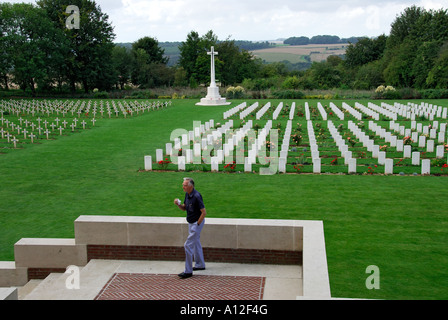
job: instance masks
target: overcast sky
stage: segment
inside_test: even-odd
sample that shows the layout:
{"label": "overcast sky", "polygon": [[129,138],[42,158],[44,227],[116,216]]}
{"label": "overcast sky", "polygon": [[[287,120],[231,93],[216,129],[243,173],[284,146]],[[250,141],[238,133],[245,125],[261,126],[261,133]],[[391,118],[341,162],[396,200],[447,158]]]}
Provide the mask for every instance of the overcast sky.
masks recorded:
{"label": "overcast sky", "polygon": [[[378,0],[374,1],[360,0],[238,0],[95,0],[104,13],[108,14],[116,35],[115,42],[133,42],[145,36],[157,38],[160,42],[171,41],[185,41],[187,34],[193,30],[202,35],[212,29],[221,41],[229,37],[236,40],[272,40],[294,36],[336,35],[342,38],[354,36],[367,36],[372,37],[389,33],[391,22],[407,7],[415,5],[428,9],[448,9],[447,0],[402,0],[388,1]],[[23,2],[36,3],[31,0],[9,0],[5,2]]]}

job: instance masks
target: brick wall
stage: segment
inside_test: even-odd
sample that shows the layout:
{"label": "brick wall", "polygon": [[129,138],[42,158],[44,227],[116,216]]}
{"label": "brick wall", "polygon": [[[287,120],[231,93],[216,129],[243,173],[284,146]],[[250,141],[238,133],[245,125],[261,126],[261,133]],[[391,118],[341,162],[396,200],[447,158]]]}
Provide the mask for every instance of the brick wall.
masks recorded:
{"label": "brick wall", "polygon": [[64,268],[28,268],[28,280],[34,279],[38,279],[40,280],[44,279],[49,275],[52,273],[63,273],[67,270]]}
{"label": "brick wall", "polygon": [[[88,260],[95,259],[137,260],[182,261],[185,257],[185,252],[183,247],[138,246],[97,245],[87,245],[87,256]],[[216,248],[203,248],[205,261],[214,262],[241,263],[274,264],[293,265],[302,263],[302,251],[296,251],[265,250],[255,249],[238,249]]]}

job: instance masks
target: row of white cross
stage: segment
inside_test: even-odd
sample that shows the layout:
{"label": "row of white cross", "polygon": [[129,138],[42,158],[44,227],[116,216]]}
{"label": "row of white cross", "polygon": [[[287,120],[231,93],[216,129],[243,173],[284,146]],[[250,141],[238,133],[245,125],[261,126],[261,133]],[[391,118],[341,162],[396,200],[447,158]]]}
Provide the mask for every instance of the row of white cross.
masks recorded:
{"label": "row of white cross", "polygon": [[[47,140],[49,140],[49,136],[53,131],[58,130],[60,136],[64,130],[70,127],[73,133],[78,126],[78,121],[85,130],[88,122],[74,118],[69,123],[65,117],[70,112],[72,116],[76,113],[80,118],[82,114],[88,118],[89,114],[93,117],[90,120],[95,127],[96,117],[99,111],[102,117],[106,112],[110,118],[113,113],[118,117],[120,113],[126,118],[127,115],[139,114],[151,110],[155,110],[171,106],[172,101],[106,101],[100,100],[99,103],[95,101],[68,100],[64,101],[60,100],[14,100],[0,100],[0,137],[8,143],[13,143],[15,149],[19,141],[16,136],[23,135],[23,140],[30,139],[33,144],[36,138],[45,135]],[[53,120],[41,119],[40,115],[45,115],[48,117],[55,114],[57,115]],[[33,120],[23,119],[20,115],[27,115],[38,118]],[[15,122],[9,119],[8,114],[19,118]],[[58,118],[62,115],[62,119]]]}
{"label": "row of white cross", "polygon": [[124,116],[142,113],[146,111],[154,110],[171,106],[171,101],[128,101],[105,101],[101,100],[100,102],[89,100],[90,101],[72,100],[62,101],[34,100],[30,101],[20,100],[0,101],[0,117],[5,111],[18,117],[21,113],[33,116],[42,115],[50,116],[55,114],[59,117],[60,113],[64,117],[70,113],[72,117],[76,114],[80,117],[82,113],[91,115],[95,118],[99,112],[103,118],[105,112],[110,118],[113,113],[117,117],[121,114]]}
{"label": "row of white cross", "polygon": [[[59,131],[59,135],[62,135],[62,133],[67,127],[68,122],[64,120],[60,123],[63,125],[59,125],[59,120],[57,117],[54,121],[57,123],[52,122],[49,126],[49,122],[45,120],[43,121],[39,118],[35,120],[39,123],[37,124],[30,121],[20,121],[20,125],[8,120],[9,119],[0,118],[2,126],[0,129],[0,138],[5,139],[9,143],[13,143],[15,148],[17,148],[18,139],[16,139],[15,132],[17,132],[17,135],[23,134],[23,140],[30,139],[33,144],[35,139],[45,135],[47,140],[49,140],[49,136],[55,129]],[[75,118],[69,126],[72,130],[73,133],[78,126],[77,122],[80,121]],[[83,119],[80,123],[83,129],[86,129],[87,122]],[[93,124],[95,126],[96,119],[94,118],[90,120]],[[23,123],[26,127],[22,128]],[[40,127],[44,124],[44,128]],[[49,129],[51,126],[51,132]]]}

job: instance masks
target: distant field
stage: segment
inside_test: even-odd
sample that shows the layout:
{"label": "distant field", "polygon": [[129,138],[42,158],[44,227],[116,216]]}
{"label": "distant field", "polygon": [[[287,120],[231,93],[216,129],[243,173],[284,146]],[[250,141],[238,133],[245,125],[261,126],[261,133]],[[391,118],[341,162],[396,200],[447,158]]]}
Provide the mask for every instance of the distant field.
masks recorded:
{"label": "distant field", "polygon": [[294,64],[304,62],[309,62],[305,59],[306,55],[300,55],[291,53],[275,52],[264,52],[258,53],[258,50],[256,53],[254,52],[255,56],[260,58],[268,63],[271,63],[283,61],[288,61]]}
{"label": "distant field", "polygon": [[306,56],[309,56],[311,62],[319,62],[325,60],[332,55],[344,55],[348,44],[324,44],[320,45],[316,44],[309,44],[311,45],[295,46],[280,46],[266,49],[251,51],[254,55],[268,62],[278,62],[286,60],[292,63],[305,62],[307,61]]}

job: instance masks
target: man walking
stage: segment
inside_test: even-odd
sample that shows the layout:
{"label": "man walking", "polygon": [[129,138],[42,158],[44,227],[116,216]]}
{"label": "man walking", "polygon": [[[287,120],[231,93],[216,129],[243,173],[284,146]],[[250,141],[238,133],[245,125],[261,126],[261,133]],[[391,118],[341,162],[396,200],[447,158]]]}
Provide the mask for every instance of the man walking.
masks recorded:
{"label": "man walking", "polygon": [[[183,189],[186,193],[183,205],[178,198],[173,201],[178,207],[180,209],[187,212],[187,221],[189,224],[189,235],[184,245],[186,257],[185,260],[185,270],[177,276],[181,278],[190,278],[195,270],[205,270],[205,265],[202,247],[200,241],[200,234],[205,223],[206,210],[203,201],[201,194],[194,188],[194,181],[190,178],[184,178],[183,185],[182,183]],[[193,257],[195,262],[195,267],[193,267]]]}

